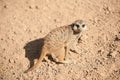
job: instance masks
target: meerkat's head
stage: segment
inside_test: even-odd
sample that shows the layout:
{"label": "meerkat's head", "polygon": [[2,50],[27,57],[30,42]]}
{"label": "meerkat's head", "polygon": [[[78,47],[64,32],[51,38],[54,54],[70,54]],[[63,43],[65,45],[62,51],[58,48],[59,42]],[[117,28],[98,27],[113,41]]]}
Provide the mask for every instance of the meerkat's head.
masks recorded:
{"label": "meerkat's head", "polygon": [[77,34],[81,32],[86,30],[87,27],[83,20],[75,20],[77,21],[73,22],[71,26],[73,31],[74,31],[74,34]]}

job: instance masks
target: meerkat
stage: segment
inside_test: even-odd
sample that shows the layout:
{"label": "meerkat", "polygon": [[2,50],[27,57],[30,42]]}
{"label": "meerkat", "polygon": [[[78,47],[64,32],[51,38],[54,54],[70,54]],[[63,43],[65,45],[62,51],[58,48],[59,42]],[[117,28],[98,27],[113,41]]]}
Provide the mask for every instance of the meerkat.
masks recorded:
{"label": "meerkat", "polygon": [[76,21],[69,25],[60,27],[54,29],[50,32],[44,37],[44,44],[42,48],[41,54],[36,64],[25,72],[31,71],[38,67],[40,65],[42,61],[46,56],[47,55],[52,55],[52,54],[56,56],[58,60],[57,62],[62,63],[69,63],[68,58],[69,60],[68,54],[70,49],[74,42],[76,42],[80,37],[82,33],[82,32],[86,30],[86,25],[83,20],[76,20]]}

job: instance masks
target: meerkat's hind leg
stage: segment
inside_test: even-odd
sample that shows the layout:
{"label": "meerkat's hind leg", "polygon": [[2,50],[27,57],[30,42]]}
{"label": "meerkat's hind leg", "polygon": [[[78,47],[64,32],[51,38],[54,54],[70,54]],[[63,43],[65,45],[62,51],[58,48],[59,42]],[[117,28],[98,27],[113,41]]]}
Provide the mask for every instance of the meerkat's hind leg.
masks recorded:
{"label": "meerkat's hind leg", "polygon": [[62,63],[63,64],[68,63],[70,62],[66,60],[65,57],[66,56],[65,52],[65,48],[64,47],[62,48],[56,53],[59,54],[58,57],[58,63]]}

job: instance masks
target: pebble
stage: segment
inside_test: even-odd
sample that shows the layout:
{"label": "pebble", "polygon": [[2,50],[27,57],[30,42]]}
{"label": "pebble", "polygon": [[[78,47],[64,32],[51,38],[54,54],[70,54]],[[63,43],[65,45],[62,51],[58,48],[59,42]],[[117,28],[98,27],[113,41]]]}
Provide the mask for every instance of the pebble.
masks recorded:
{"label": "pebble", "polygon": [[15,60],[11,59],[9,59],[9,63],[15,63]]}

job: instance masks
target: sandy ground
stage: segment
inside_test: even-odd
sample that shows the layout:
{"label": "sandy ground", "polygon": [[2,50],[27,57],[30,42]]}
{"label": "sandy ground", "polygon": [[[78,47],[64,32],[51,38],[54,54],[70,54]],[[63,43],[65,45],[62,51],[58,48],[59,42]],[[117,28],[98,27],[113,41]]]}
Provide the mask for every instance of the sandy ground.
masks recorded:
{"label": "sandy ground", "polygon": [[[0,0],[0,80],[120,80],[120,0]],[[80,52],[80,54],[78,54],[71,52],[71,58],[74,62],[70,64],[56,64],[50,60],[50,64],[46,63],[48,62],[43,62],[42,64],[36,71],[28,73],[23,72],[35,63],[39,56],[39,52],[42,44],[42,40],[45,35],[54,28],[69,24],[76,20],[81,19],[85,21],[88,27],[87,31],[86,32],[83,36],[81,43],[78,44]]]}

